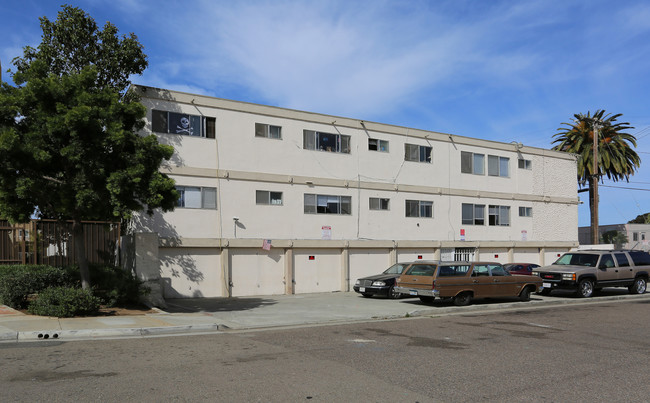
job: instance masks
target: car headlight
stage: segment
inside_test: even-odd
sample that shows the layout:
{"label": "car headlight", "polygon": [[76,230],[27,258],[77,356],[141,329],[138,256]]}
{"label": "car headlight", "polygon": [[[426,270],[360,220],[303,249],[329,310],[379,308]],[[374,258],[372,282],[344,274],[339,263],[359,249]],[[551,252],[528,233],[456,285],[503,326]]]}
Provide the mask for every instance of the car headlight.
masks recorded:
{"label": "car headlight", "polygon": [[387,284],[383,281],[374,281],[372,284],[372,286],[384,286]]}
{"label": "car headlight", "polygon": [[561,275],[563,280],[575,281],[576,279],[576,274],[574,273],[566,273]]}
{"label": "car headlight", "polygon": [[535,276],[539,276],[539,272],[537,271],[533,271],[532,270],[531,275]]}
{"label": "car headlight", "polygon": [[360,285],[360,280],[356,280],[355,285]]}

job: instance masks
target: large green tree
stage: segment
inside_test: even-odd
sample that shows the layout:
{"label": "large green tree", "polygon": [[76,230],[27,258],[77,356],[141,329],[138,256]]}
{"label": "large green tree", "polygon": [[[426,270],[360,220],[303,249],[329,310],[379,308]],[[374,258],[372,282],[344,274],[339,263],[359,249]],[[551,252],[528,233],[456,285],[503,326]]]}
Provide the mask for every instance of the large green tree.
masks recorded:
{"label": "large green tree", "polygon": [[[594,203],[594,182],[602,180],[603,174],[613,181],[624,180],[629,181],[629,176],[633,175],[640,166],[640,159],[638,155],[633,149],[636,145],[636,137],[624,131],[634,128],[627,122],[616,122],[622,114],[609,115],[603,110],[598,110],[593,114],[575,114],[572,123],[561,123],[567,127],[560,127],[554,137],[553,144],[557,143],[553,149],[578,155],[577,168],[577,177],[580,185],[589,184],[590,202],[590,209],[593,223],[596,207]],[[596,136],[597,152],[597,161],[594,165],[594,136]],[[597,244],[597,239],[591,241]]]}
{"label": "large green tree", "polygon": [[83,288],[90,288],[88,265],[85,252],[82,220],[117,220],[130,218],[133,212],[144,210],[151,215],[156,207],[167,211],[174,208],[178,195],[174,187],[174,181],[159,171],[160,164],[171,157],[174,148],[159,144],[155,136],[140,136],[136,133],[143,128],[146,109],[128,89],[130,75],[142,73],[147,65],[146,57],[135,35],[118,37],[118,30],[110,23],[106,23],[103,30],[99,30],[94,20],[81,9],[64,5],[55,23],[41,17],[42,41],[37,49],[25,47],[24,56],[14,59],[13,86],[1,82],[0,94],[0,215],[17,222],[27,221],[34,214],[47,218],[73,222],[73,240]]}

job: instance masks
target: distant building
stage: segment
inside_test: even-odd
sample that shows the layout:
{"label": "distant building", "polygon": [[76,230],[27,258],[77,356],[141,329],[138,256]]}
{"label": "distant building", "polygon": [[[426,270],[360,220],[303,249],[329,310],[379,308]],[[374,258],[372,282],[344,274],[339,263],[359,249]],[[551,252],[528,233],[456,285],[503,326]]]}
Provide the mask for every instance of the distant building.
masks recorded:
{"label": "distant building", "polygon": [[175,212],[138,217],[133,226],[146,253],[136,253],[141,273],[151,281],[160,275],[164,297],[209,297],[349,291],[357,278],[382,271],[394,262],[422,259],[516,261],[541,264],[553,262],[562,253],[578,246],[577,169],[575,155],[513,143],[504,143],[229,100],[134,85],[148,111],[144,134],[155,134],[161,143],[172,145],[176,151],[165,170],[176,182],[181,198]]}
{"label": "distant building", "polygon": [[[638,249],[648,251],[650,251],[650,224],[629,224],[598,225],[599,233],[601,240],[604,233],[615,230],[627,235],[628,242],[622,245],[617,245],[617,247],[628,249]],[[578,228],[579,242],[582,245],[591,244],[591,227],[586,226]]]}

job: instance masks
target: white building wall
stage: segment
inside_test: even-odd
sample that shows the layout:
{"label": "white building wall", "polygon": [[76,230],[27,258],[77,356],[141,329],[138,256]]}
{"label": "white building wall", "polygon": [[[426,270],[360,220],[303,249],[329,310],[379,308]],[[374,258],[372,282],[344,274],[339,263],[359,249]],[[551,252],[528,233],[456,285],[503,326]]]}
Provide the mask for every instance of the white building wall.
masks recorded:
{"label": "white building wall", "polygon": [[[216,139],[157,133],[159,140],[176,148],[172,159],[163,170],[181,186],[217,187],[217,209],[178,208],[172,212],[136,217],[134,227],[142,231],[157,232],[166,248],[161,250],[164,258],[173,262],[161,270],[168,282],[165,290],[176,296],[260,295],[290,292],[330,292],[347,288],[365,271],[381,272],[395,260],[436,259],[442,248],[463,248],[471,241],[479,245],[477,258],[506,262],[513,256],[525,258],[544,247],[543,256],[536,252],[536,262],[551,255],[550,247],[563,252],[577,244],[577,208],[576,159],[566,154],[514,144],[507,144],[375,123],[218,99],[136,86],[149,110],[145,134],[151,133],[151,109],[205,116],[216,118]],[[311,130],[350,136],[350,154],[303,149],[303,130]],[[350,215],[304,213],[304,194],[349,196],[352,202]],[[463,151],[485,154],[485,173],[481,175],[461,173],[461,155]],[[462,203],[485,204],[486,225],[462,225]],[[378,248],[367,249],[330,247],[330,241],[390,241],[399,246],[394,250]],[[404,161],[405,144],[432,147],[432,163]],[[433,201],[433,217],[405,217],[406,200]],[[487,226],[489,205],[510,206],[510,226]],[[174,255],[185,256],[210,281],[182,278],[183,268],[174,259]],[[508,177],[489,176],[487,164],[490,155],[509,159]],[[282,127],[282,139],[255,137],[255,122]],[[282,205],[256,205],[256,190],[282,192]],[[235,245],[260,245],[264,238],[285,244],[282,250],[252,252]],[[389,210],[369,210],[369,197],[390,199]],[[389,141],[389,152],[368,150],[368,138]],[[293,242],[313,239],[315,249],[295,249]],[[518,217],[519,207],[533,207],[533,217]],[[531,169],[518,169],[518,158],[531,160]],[[219,252],[230,247],[230,260],[222,262]],[[511,242],[512,247],[494,246],[500,242]],[[284,255],[287,250],[293,253],[288,260]]]}

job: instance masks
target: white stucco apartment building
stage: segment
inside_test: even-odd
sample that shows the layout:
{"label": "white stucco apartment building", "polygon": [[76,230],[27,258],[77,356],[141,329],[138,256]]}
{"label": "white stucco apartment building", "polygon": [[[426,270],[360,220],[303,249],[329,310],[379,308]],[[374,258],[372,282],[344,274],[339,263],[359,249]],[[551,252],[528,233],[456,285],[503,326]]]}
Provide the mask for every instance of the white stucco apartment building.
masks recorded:
{"label": "white stucco apartment building", "polygon": [[159,275],[165,298],[261,295],[348,291],[358,277],[380,272],[394,262],[422,259],[465,259],[513,262],[552,263],[558,255],[578,245],[576,161],[572,155],[515,143],[503,143],[333,116],[234,101],[134,85],[148,111],[144,134],[154,133],[160,142],[175,147],[173,159],[163,170],[175,180],[182,197],[175,211],[137,218],[134,228],[140,241],[141,271],[148,265],[149,280]]}

